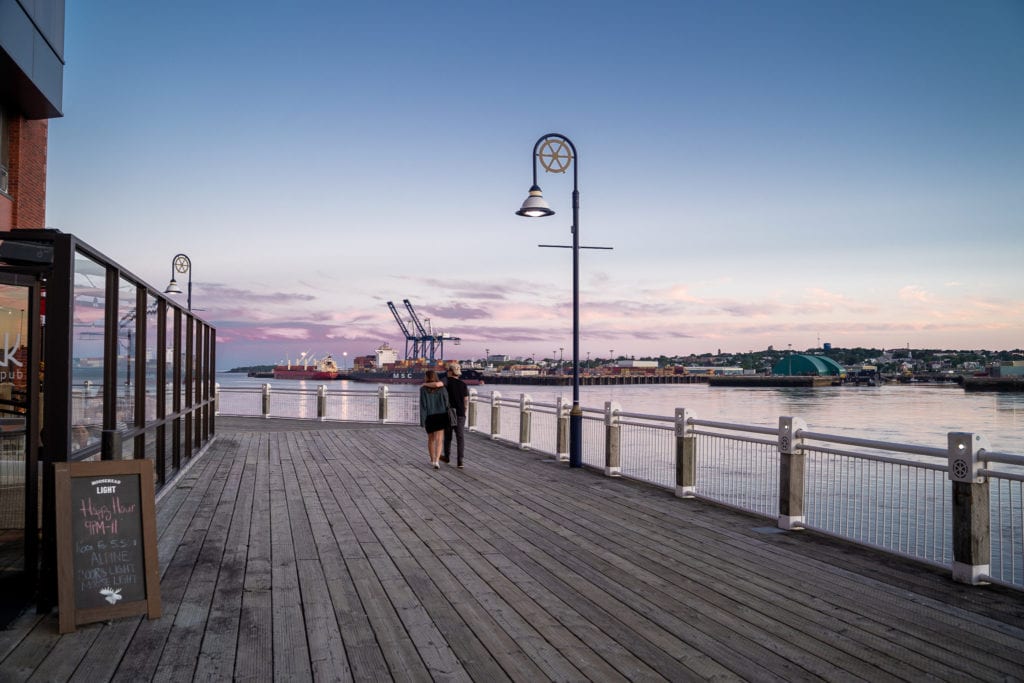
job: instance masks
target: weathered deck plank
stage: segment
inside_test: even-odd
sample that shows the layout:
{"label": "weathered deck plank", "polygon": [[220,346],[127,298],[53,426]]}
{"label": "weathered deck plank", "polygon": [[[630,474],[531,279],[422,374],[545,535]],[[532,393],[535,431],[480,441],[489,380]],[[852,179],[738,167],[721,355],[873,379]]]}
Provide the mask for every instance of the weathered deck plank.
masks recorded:
{"label": "weathered deck plank", "polygon": [[239,619],[239,631],[234,670],[236,681],[270,681],[273,675],[272,617],[270,543],[270,479],[269,446],[267,440],[258,435],[252,435],[257,439],[250,456],[254,462],[254,487],[243,588],[242,603]]}
{"label": "weathered deck plank", "polygon": [[472,435],[466,469],[429,469],[422,430],[401,426],[340,428],[317,424],[254,421],[222,432],[212,446],[162,498],[157,508],[163,617],[155,621],[136,618],[83,626],[74,635],[58,636],[55,615],[25,615],[0,636],[0,680],[254,680],[479,680],[771,680],[1024,679],[1024,595],[1007,589],[955,585],[943,572],[806,532],[778,534],[763,520],[627,482],[608,479]]}

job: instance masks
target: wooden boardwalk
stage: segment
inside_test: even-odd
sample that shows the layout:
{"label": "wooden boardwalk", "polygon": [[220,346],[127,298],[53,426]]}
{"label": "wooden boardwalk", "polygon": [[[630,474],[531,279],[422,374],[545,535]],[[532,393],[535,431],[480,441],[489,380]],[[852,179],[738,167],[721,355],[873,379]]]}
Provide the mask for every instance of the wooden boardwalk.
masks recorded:
{"label": "wooden boardwalk", "polygon": [[966,587],[951,582],[949,574],[805,532],[778,533],[764,520],[553,462],[550,458],[470,435],[466,469],[429,470],[422,430],[407,426],[333,428],[319,423],[220,419],[215,443],[158,502],[163,614],[157,621],[134,618],[84,626],[71,635],[58,636],[56,615],[25,614],[0,636],[0,681],[209,681],[396,680],[421,681],[662,680],[1024,680],[1024,594],[997,587]]}

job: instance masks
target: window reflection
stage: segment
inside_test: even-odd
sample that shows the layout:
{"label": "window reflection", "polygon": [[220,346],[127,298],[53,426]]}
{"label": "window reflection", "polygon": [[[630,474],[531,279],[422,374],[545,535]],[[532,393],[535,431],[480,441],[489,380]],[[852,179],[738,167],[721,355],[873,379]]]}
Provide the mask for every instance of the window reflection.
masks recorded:
{"label": "window reflection", "polygon": [[81,253],[76,252],[74,261],[72,363],[71,449],[75,451],[100,442],[103,403],[105,271],[102,266]]}
{"label": "window reflection", "polygon": [[157,362],[158,358],[157,342],[158,330],[158,299],[150,293],[147,300],[145,359],[145,382],[146,410],[144,418],[148,422],[156,419]]}
{"label": "window reflection", "polygon": [[136,285],[122,278],[119,282],[118,305],[118,333],[116,385],[117,389],[117,403],[116,420],[118,429],[123,429],[134,424],[135,404],[135,394],[134,363],[138,361],[136,350],[137,343],[136,326],[137,312],[136,301]]}
{"label": "window reflection", "polygon": [[[26,433],[26,406],[29,374],[28,353],[28,331],[26,315],[28,288],[0,284],[0,529],[12,530],[24,528],[24,488]],[[0,548],[5,543],[0,538]]]}

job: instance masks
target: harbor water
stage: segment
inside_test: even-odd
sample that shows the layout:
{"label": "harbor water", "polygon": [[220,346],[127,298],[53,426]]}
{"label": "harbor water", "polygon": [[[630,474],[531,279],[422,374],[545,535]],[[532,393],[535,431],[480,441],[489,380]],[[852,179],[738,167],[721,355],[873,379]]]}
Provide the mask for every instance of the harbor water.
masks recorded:
{"label": "harbor water", "polygon": [[[750,425],[777,426],[779,416],[801,417],[811,430],[907,444],[946,448],[947,432],[971,432],[985,435],[994,451],[1024,454],[1024,393],[990,392],[967,392],[953,384],[908,383],[870,387],[764,388],[713,387],[701,384],[581,386],[580,403],[585,408],[601,409],[610,401],[618,404],[625,413],[672,416],[677,408],[686,408],[702,419]],[[535,402],[554,403],[558,396],[570,403],[572,387],[487,384],[473,387],[482,399],[497,391],[503,398],[514,399],[525,393]],[[223,387],[258,387],[267,382],[273,388],[314,390],[324,382],[299,380],[272,380],[252,378],[236,373],[217,373],[217,382]],[[374,391],[378,385],[344,380],[325,383],[329,391],[338,389]],[[416,385],[388,385],[389,392],[417,392]]]}

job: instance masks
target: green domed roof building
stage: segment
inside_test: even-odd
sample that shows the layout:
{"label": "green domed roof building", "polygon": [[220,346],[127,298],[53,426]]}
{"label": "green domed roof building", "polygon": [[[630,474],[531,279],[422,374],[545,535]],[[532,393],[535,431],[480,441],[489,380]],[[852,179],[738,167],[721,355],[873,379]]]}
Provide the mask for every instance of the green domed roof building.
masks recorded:
{"label": "green domed roof building", "polygon": [[833,360],[824,356],[817,356],[798,354],[790,354],[783,358],[772,367],[772,375],[793,376],[825,376],[842,377],[846,374],[844,368]]}

